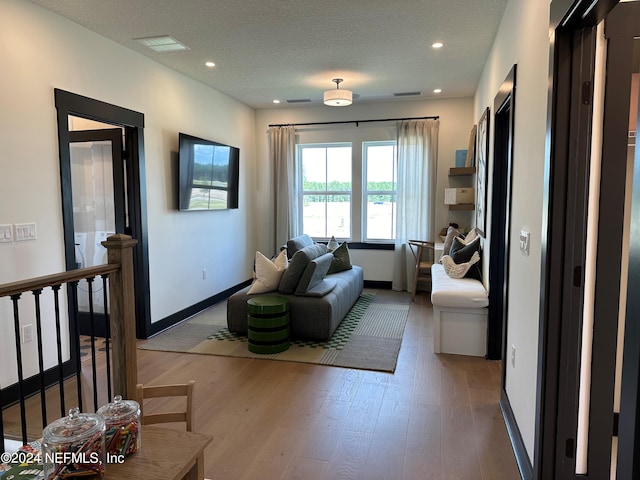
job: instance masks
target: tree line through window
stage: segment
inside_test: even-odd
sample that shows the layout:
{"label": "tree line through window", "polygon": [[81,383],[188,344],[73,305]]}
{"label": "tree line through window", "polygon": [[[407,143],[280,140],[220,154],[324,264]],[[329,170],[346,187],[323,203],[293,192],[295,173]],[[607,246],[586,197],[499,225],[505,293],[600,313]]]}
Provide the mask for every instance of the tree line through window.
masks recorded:
{"label": "tree line through window", "polygon": [[[362,143],[362,158],[353,158],[352,143],[301,144],[297,145],[297,159],[300,173],[298,181],[302,231],[319,240],[328,239],[332,236],[342,240],[369,242],[389,242],[395,239],[397,172],[396,141],[372,141]],[[362,174],[361,188],[354,188],[353,175]],[[353,231],[354,222],[359,222],[360,228],[358,238],[354,238]]]}

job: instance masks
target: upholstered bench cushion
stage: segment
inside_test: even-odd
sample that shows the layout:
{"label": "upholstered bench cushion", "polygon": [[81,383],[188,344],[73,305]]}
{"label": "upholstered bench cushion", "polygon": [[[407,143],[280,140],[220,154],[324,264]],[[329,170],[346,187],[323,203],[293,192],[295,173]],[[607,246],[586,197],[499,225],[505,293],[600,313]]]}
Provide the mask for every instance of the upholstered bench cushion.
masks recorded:
{"label": "upholstered bench cushion", "polygon": [[434,306],[449,307],[472,308],[482,308],[488,306],[488,298],[486,290],[481,282],[477,280],[469,278],[454,279],[450,277],[445,273],[443,265],[435,263],[432,267],[432,282],[431,301]]}

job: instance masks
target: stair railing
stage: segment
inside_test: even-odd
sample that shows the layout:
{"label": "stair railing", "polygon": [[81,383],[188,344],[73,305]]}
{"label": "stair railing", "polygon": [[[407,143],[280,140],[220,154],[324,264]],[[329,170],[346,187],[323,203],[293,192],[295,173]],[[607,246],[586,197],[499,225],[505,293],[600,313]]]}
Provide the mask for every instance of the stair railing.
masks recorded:
{"label": "stair railing", "polygon": [[[138,242],[125,234],[114,234],[101,244],[108,250],[108,264],[73,270],[0,285],[0,298],[9,297],[12,303],[18,380],[17,384],[21,419],[21,436],[23,444],[28,442],[25,401],[28,394],[26,385],[29,380],[24,378],[21,338],[20,301],[22,295],[29,292],[33,295],[35,310],[36,335],[38,344],[38,360],[40,399],[43,429],[47,422],[47,411],[46,390],[50,385],[46,378],[43,357],[43,341],[54,341],[43,337],[43,324],[41,312],[41,295],[44,289],[51,289],[53,293],[58,364],[47,370],[47,374],[57,370],[57,381],[60,393],[61,416],[65,415],[64,383],[66,375],[63,368],[60,301],[59,296],[62,285],[68,285],[74,312],[78,311],[77,286],[79,281],[87,280],[89,287],[89,296],[92,297],[92,283],[96,277],[101,277],[103,283],[105,315],[109,318],[106,352],[106,373],[110,400],[112,391],[126,398],[135,398],[137,375],[135,321],[135,294],[133,268],[133,248]],[[76,381],[78,392],[78,404],[82,406],[82,391],[78,315],[72,315],[69,321],[75,324],[76,338],[70,338],[70,349],[76,347]],[[3,440],[5,436],[3,416],[0,414],[0,451],[5,452]],[[93,369],[94,409],[97,400],[95,353],[94,351]],[[109,353],[109,341],[111,345],[111,357]],[[109,283],[107,300],[107,278]],[[108,304],[111,312],[106,312]],[[2,401],[0,388],[0,406]]]}

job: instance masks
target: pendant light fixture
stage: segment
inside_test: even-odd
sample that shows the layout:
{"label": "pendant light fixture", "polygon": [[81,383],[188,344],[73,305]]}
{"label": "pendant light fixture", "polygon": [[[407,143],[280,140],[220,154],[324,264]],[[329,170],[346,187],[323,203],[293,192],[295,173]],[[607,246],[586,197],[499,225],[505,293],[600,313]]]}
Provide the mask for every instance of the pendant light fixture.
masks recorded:
{"label": "pendant light fixture", "polygon": [[344,80],[340,78],[336,78],[331,80],[336,83],[336,89],[327,91],[324,92],[324,104],[330,106],[347,106],[352,104],[352,92],[348,90],[340,90],[339,84]]}

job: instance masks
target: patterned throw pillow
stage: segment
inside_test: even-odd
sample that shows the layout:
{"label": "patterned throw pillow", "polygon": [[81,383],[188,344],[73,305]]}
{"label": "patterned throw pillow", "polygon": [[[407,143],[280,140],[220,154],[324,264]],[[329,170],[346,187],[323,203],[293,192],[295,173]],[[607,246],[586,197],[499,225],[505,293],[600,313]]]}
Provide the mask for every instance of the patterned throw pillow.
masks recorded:
{"label": "patterned throw pillow", "polygon": [[[478,236],[466,245],[460,240],[458,238],[454,238],[449,255],[456,264],[461,264],[470,262],[475,252],[481,257],[480,237]],[[481,281],[481,262],[479,261],[470,267],[465,276],[467,278],[473,278]]]}

